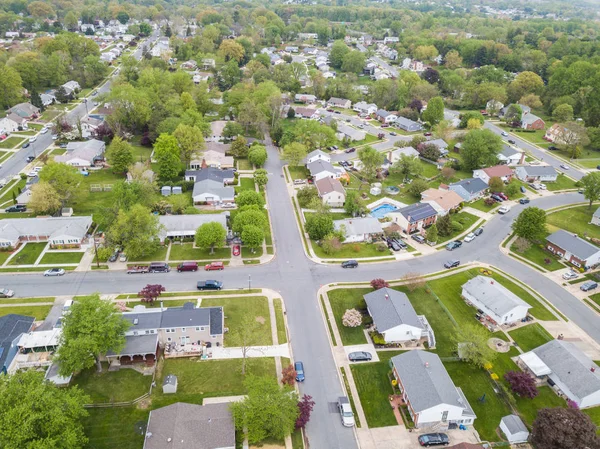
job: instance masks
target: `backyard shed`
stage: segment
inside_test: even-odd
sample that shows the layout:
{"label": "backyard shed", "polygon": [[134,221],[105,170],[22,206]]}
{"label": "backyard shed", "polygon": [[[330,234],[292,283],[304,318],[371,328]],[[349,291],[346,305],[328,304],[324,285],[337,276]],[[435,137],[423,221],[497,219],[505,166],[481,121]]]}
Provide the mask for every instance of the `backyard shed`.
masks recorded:
{"label": "backyard shed", "polygon": [[165,377],[162,387],[163,389],[163,394],[173,394],[177,392],[177,386],[178,382],[177,380],[177,376],[173,375],[174,374],[170,374]]}
{"label": "backyard shed", "polygon": [[527,428],[521,419],[521,418],[516,415],[512,414],[506,416],[502,418],[500,424],[500,428],[506,437],[509,443],[514,444],[527,442],[529,436],[529,432]]}
{"label": "backyard shed", "polygon": [[182,194],[182,187],[180,186],[176,186],[172,187],[172,194],[174,195],[178,194]]}
{"label": "backyard shed", "polygon": [[162,187],[161,188],[161,195],[163,196],[167,196],[171,195],[171,186],[164,186]]}

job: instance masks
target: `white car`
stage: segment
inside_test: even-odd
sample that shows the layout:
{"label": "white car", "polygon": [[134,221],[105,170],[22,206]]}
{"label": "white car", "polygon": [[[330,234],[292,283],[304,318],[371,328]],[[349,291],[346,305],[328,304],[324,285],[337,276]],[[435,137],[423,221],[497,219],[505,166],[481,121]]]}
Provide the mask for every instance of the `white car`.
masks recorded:
{"label": "white car", "polygon": [[127,260],[127,255],[124,253],[122,253],[119,258],[119,261],[122,262],[126,262]]}
{"label": "white car", "polygon": [[54,268],[47,270],[44,273],[45,278],[46,277],[51,276],[61,276],[65,274],[65,270],[61,268]]}
{"label": "white car", "polygon": [[51,136],[52,140],[57,140],[58,139],[58,135],[53,135]]}
{"label": "white car", "polygon": [[40,132],[42,134],[46,134],[48,132],[48,128],[45,128],[45,127],[41,129]]}
{"label": "white car", "polygon": [[561,168],[564,170],[569,170],[569,166],[564,164],[561,164],[560,167]]}
{"label": "white car", "polygon": [[31,171],[26,175],[29,177],[37,177],[39,173],[36,171]]}
{"label": "white car", "polygon": [[508,135],[508,133],[503,131],[501,134],[503,137],[507,137]]}
{"label": "white car", "polygon": [[510,207],[508,206],[503,206],[499,208],[498,213],[501,214],[505,214],[509,212],[510,211]]}
{"label": "white car", "polygon": [[468,243],[469,242],[473,241],[476,237],[474,233],[469,233],[463,240],[463,241]]}
{"label": "white car", "polygon": [[572,270],[569,270],[569,271],[563,274],[562,277],[563,279],[568,280],[576,279],[578,276],[579,275]]}
{"label": "white car", "polygon": [[34,171],[38,173],[41,171],[42,171],[43,167],[41,166],[37,166],[33,168],[33,172]]}
{"label": "white car", "polygon": [[342,424],[345,427],[354,427],[355,421],[350,402],[347,397],[339,397],[337,405],[341,416]]}
{"label": "white car", "polygon": [[36,141],[37,139],[37,137],[35,136],[33,136],[29,138],[29,142],[32,143]]}

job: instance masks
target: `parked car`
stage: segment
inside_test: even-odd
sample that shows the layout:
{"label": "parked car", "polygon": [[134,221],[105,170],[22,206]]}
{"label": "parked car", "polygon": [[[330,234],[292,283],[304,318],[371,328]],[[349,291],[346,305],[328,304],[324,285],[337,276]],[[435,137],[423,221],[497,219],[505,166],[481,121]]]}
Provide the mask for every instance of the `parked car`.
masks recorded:
{"label": "parked car", "polygon": [[351,148],[349,148],[345,150],[345,153],[352,153],[356,151],[357,150],[353,147]]}
{"label": "parked car", "polygon": [[383,124],[382,123],[381,128],[387,128],[391,126],[388,124]]}
{"label": "parked car", "polygon": [[548,150],[552,151],[556,151],[560,149],[559,148],[555,146],[552,145],[548,147]]}
{"label": "parked car", "polygon": [[460,261],[458,260],[450,260],[444,263],[444,267],[448,269],[452,268],[457,267],[460,265]]}
{"label": "parked car", "polygon": [[421,446],[429,447],[432,446],[438,446],[442,445],[445,446],[449,444],[449,439],[447,434],[441,433],[431,433],[427,434],[419,435],[418,441]]}
{"label": "parked car", "polygon": [[390,248],[394,251],[399,251],[402,249],[395,240],[391,239],[388,239],[388,248]]}
{"label": "parked car", "polygon": [[390,132],[390,136],[397,136],[397,133],[395,132]]}
{"label": "parked car", "polygon": [[585,292],[596,289],[598,287],[598,283],[594,281],[587,281],[580,286],[580,290],[584,291]]}
{"label": "parked car", "polygon": [[9,289],[4,288],[0,288],[0,297],[5,298],[9,298],[14,296],[14,291]]}
{"label": "parked car", "polygon": [[241,252],[241,250],[240,245],[234,245],[233,250],[233,256],[239,256]]}
{"label": "parked car", "polygon": [[45,277],[52,276],[61,276],[65,274],[65,270],[61,268],[53,268],[45,271],[44,274]]}
{"label": "parked car", "polygon": [[572,270],[569,270],[569,271],[563,274],[562,277],[563,279],[568,280],[576,279],[578,276],[579,275]]}
{"label": "parked car", "polygon": [[146,265],[141,265],[139,266],[133,266],[128,268],[127,273],[128,274],[135,274],[140,273],[144,274],[149,272],[149,267]]}
{"label": "parked car", "polygon": [[306,184],[306,180],[304,179],[295,179],[293,182],[294,185],[301,185]]}
{"label": "parked car", "polygon": [[210,263],[205,265],[204,269],[206,270],[204,271],[220,271],[224,269],[224,263],[222,262],[212,262]]}
{"label": "parked car", "polygon": [[208,280],[204,281],[198,281],[197,285],[197,289],[200,290],[221,290],[223,286],[223,283],[219,281],[213,280]]}
{"label": "parked car", "polygon": [[354,427],[355,421],[351,406],[348,397],[339,397],[337,404],[341,417],[343,427]]}
{"label": "parked car", "polygon": [[526,193],[526,189],[525,186],[521,186],[520,189],[521,193]]}
{"label": "parked car", "polygon": [[477,228],[473,233],[474,233],[476,237],[477,236],[481,235],[483,232],[483,228],[479,227],[481,228]]}
{"label": "parked car", "polygon": [[26,159],[28,163],[30,163],[34,161],[35,160],[35,156],[28,156],[30,157],[26,157],[28,158]]}
{"label": "parked car", "polygon": [[364,361],[368,361],[372,360],[372,356],[369,352],[363,351],[357,351],[348,354],[348,359],[353,362]]}
{"label": "parked car", "polygon": [[467,243],[468,243],[472,241],[476,238],[476,235],[474,233],[470,233],[462,240]]}
{"label": "parked car", "polygon": [[504,201],[503,198],[495,194],[492,194],[490,197],[496,201],[498,202],[502,202]]}
{"label": "parked car", "polygon": [[198,263],[195,261],[188,261],[180,263],[177,267],[177,272],[192,271],[194,272],[198,270]]}
{"label": "parked car", "polygon": [[462,246],[462,242],[458,240],[451,242],[446,245],[446,249],[449,251],[453,251],[453,250],[458,248]]}
{"label": "parked car", "polygon": [[168,263],[162,262],[152,262],[149,267],[149,272],[152,273],[158,272],[162,272],[167,273],[165,272],[170,272],[170,267]]}
{"label": "parked car", "polygon": [[27,175],[28,177],[32,177],[33,178],[38,176],[38,172],[34,171],[30,171]]}
{"label": "parked car", "polygon": [[341,263],[342,268],[354,268],[358,267],[358,262],[355,260],[348,260]]}
{"label": "parked car", "polygon": [[298,361],[294,363],[294,368],[296,372],[296,381],[299,382],[303,382],[305,379],[305,375],[303,366],[303,362],[299,361]]}
{"label": "parked car", "polygon": [[519,203],[522,204],[526,204],[530,203],[530,200],[526,198],[523,198],[519,200]]}
{"label": "parked car", "polygon": [[33,136],[29,138],[29,142],[32,143],[36,141],[37,140],[37,136]]}
{"label": "parked car", "polygon": [[116,262],[120,253],[120,252],[118,249],[109,257],[108,262]]}
{"label": "parked car", "polygon": [[424,237],[418,234],[415,234],[411,235],[411,238],[419,243],[425,243],[426,241]]}
{"label": "parked car", "polygon": [[67,148],[67,143],[60,143],[59,146],[59,148],[63,148],[61,149]]}
{"label": "parked car", "polygon": [[23,147],[21,148],[25,149],[29,147],[31,145],[29,144],[31,143],[27,142],[21,146]]}
{"label": "parked car", "polygon": [[508,198],[505,194],[501,192],[499,192],[495,193],[495,194],[500,197],[504,200],[508,200]]}
{"label": "parked car", "polygon": [[508,142],[509,143],[513,145],[516,145],[516,141],[512,140],[509,139]]}
{"label": "parked car", "polygon": [[40,132],[42,134],[46,134],[48,132],[48,128],[45,128],[45,127],[41,129]]}
{"label": "parked car", "polygon": [[569,166],[565,164],[561,164],[560,167],[561,168],[564,170],[569,170],[570,167]]}
{"label": "parked car", "polygon": [[25,205],[14,205],[5,209],[5,212],[11,213],[14,212],[25,212],[27,208],[26,207]]}
{"label": "parked car", "polygon": [[431,132],[425,132],[424,135],[425,137],[429,137],[433,135],[432,134]]}
{"label": "parked car", "polygon": [[124,253],[122,253],[119,258],[119,261],[122,262],[126,262],[127,260],[127,255]]}
{"label": "parked car", "polygon": [[508,206],[503,206],[499,208],[498,213],[501,214],[505,214],[509,212],[510,211],[510,207]]}
{"label": "parked car", "polygon": [[504,137],[507,137],[508,135],[508,133],[504,131],[500,134]]}

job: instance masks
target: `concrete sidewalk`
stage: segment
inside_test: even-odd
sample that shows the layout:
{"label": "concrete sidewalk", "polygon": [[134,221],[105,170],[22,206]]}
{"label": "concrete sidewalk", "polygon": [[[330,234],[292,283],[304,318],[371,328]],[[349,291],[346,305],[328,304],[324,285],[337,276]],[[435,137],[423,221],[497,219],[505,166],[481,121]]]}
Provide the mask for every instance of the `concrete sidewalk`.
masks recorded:
{"label": "concrete sidewalk", "polygon": [[[254,346],[247,348],[246,357],[250,358],[265,357],[283,357],[290,358],[290,352],[287,344],[281,344],[283,345],[263,346]],[[212,352],[212,359],[234,359],[243,358],[243,349],[240,347],[224,347],[220,346],[211,348]]]}

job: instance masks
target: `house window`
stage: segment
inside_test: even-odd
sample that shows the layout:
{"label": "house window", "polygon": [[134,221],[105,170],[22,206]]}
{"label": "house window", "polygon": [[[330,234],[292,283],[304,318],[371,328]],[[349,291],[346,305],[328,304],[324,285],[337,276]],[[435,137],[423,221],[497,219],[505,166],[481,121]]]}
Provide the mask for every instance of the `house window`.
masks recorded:
{"label": "house window", "polygon": [[447,422],[448,412],[449,411],[444,411],[443,413],[442,411],[442,416],[441,421],[443,422]]}
{"label": "house window", "polygon": [[172,342],[172,340],[169,336],[167,339],[167,342]]}
{"label": "house window", "polygon": [[182,332],[186,332],[186,328],[184,328],[186,327],[182,328]]}

